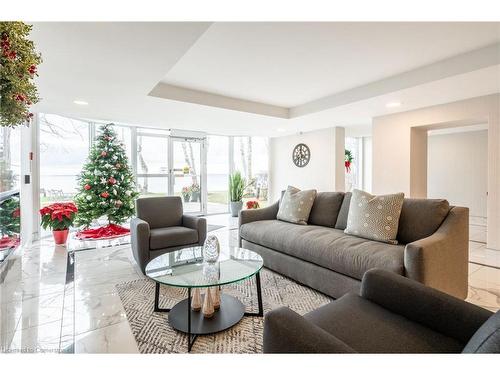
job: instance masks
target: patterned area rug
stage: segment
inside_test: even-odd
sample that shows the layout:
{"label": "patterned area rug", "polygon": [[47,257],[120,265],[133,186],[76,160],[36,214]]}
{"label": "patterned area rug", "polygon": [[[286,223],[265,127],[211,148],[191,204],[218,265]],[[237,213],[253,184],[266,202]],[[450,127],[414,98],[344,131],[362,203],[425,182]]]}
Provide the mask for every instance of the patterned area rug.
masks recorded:
{"label": "patterned area rug", "polygon": [[[127,316],[131,328],[141,353],[187,353],[187,335],[176,331],[169,326],[167,313],[153,313],[154,297],[154,283],[147,278],[120,284],[116,286]],[[264,313],[284,305],[301,314],[305,314],[331,301],[329,297],[266,269],[262,269],[261,276]],[[257,317],[244,317],[240,322],[228,330],[212,335],[199,336],[192,348],[192,353],[262,353],[263,318]],[[235,296],[243,302],[249,311],[258,311],[255,278],[223,287],[222,292]],[[172,307],[179,301],[188,297],[185,289],[162,286],[160,298],[160,307]]]}

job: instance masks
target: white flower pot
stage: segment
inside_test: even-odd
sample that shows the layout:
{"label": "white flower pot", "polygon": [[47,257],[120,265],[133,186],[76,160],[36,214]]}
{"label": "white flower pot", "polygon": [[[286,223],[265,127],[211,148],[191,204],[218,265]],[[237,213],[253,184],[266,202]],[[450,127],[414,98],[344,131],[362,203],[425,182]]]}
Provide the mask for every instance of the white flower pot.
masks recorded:
{"label": "white flower pot", "polygon": [[238,217],[239,212],[241,211],[243,206],[243,202],[241,201],[237,202],[230,202],[230,208],[232,217]]}

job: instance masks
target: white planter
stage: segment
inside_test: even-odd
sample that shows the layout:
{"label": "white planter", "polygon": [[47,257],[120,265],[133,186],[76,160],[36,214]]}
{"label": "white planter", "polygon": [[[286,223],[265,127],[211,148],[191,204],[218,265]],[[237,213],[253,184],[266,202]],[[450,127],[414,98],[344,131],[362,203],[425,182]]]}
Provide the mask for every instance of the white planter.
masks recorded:
{"label": "white planter", "polygon": [[243,206],[243,202],[241,201],[237,202],[230,202],[230,208],[232,216],[233,217],[238,217],[239,212],[241,211]]}

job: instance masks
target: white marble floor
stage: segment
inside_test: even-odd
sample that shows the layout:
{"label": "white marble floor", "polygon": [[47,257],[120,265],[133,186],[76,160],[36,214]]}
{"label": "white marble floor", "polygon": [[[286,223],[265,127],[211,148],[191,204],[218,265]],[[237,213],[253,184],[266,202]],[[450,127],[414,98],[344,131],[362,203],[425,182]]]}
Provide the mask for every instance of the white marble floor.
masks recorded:
{"label": "white marble floor", "polygon": [[[0,274],[0,352],[16,351],[33,352],[102,353],[137,353],[137,347],[115,287],[118,283],[137,279],[143,277],[134,262],[129,245],[81,251],[74,253],[74,259],[69,257],[66,248],[53,245],[49,238],[12,255]],[[480,242],[470,241],[469,281],[470,285],[468,300],[493,311],[500,309],[500,269],[477,264],[500,264],[500,252],[489,250]],[[226,215],[208,217],[209,224],[226,225],[215,232],[224,244],[236,244],[238,231],[227,229],[236,227],[236,220]],[[480,238],[482,225],[471,226],[476,240]]]}

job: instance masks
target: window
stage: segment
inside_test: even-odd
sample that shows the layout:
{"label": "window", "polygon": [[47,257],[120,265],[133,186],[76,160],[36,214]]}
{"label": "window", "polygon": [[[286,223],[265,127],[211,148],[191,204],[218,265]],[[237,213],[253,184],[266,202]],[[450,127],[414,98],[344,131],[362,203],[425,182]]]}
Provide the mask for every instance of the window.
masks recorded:
{"label": "window", "polygon": [[164,136],[160,136],[153,134],[147,134],[142,132],[137,134],[137,188],[141,196],[168,195],[169,182],[168,177],[168,138]]}
{"label": "window", "polygon": [[264,137],[234,137],[234,141],[233,145],[234,149],[234,164],[235,170],[239,170],[248,182],[254,180],[253,184],[247,188],[245,200],[259,200],[261,206],[266,206],[268,197],[268,162],[269,154],[268,139]]}
{"label": "window", "polygon": [[224,213],[228,211],[229,191],[228,192],[229,170],[229,137],[225,136],[207,136],[207,212],[211,214],[216,213]]}
{"label": "window", "polygon": [[19,195],[20,173],[20,128],[14,128],[0,127],[0,263],[20,244],[20,204]]}
{"label": "window", "polygon": [[87,158],[89,149],[89,123],[82,121],[49,114],[39,114],[40,140],[40,199],[42,207],[54,201],[68,201],[72,200],[77,191],[77,178]]}

